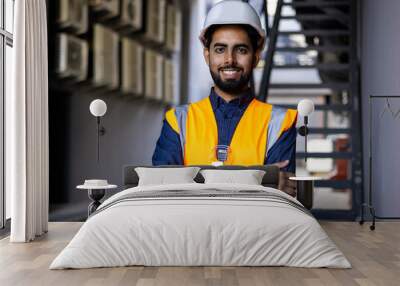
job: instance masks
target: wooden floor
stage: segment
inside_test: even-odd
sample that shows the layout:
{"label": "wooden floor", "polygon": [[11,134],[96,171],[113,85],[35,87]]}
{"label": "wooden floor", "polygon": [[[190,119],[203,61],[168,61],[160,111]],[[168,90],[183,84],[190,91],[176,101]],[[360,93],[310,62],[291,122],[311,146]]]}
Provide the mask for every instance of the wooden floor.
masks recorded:
{"label": "wooden floor", "polygon": [[191,285],[224,285],[228,286],[241,285],[251,286],[272,285],[377,285],[388,286],[393,285],[400,286],[400,222],[379,222],[375,231],[370,231],[367,225],[361,226],[357,223],[347,222],[321,222],[321,224],[352,264],[353,268],[348,270],[330,269],[312,269],[281,267],[132,267],[77,270],[48,270],[49,265],[54,258],[59,253],[80,227],[82,223],[50,223],[48,234],[32,243],[24,244],[10,244],[7,237],[0,241],[0,286],[35,285],[71,286],[80,285],[138,285],[143,286],[164,285],[168,286]]}

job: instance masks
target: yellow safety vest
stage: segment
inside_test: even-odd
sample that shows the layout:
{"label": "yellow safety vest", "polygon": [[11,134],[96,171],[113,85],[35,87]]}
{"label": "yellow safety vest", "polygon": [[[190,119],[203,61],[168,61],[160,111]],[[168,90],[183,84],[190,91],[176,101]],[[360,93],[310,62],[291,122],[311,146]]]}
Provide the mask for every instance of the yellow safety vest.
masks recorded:
{"label": "yellow safety vest", "polygon": [[[223,165],[263,165],[268,151],[278,139],[284,131],[288,130],[296,122],[297,116],[297,111],[278,107],[253,99],[248,106],[241,118],[236,128],[231,141],[228,152],[228,158]],[[179,134],[183,153],[184,165],[209,165],[217,161],[216,152],[216,147],[218,143],[218,129],[211,103],[208,96],[198,102],[174,108],[166,112],[166,119],[170,126]]]}

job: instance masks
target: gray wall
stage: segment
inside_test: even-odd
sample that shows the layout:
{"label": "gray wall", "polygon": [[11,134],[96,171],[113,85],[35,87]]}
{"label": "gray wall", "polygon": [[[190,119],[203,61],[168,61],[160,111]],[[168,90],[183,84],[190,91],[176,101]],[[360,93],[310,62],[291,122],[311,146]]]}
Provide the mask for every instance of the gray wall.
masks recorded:
{"label": "gray wall", "polygon": [[[399,54],[400,48],[400,0],[386,0],[382,1],[370,0],[363,0],[361,8],[361,81],[363,121],[364,179],[365,193],[368,194],[369,170],[368,162],[369,146],[369,95],[400,95],[400,58]],[[373,201],[377,209],[377,214],[381,216],[400,216],[400,188],[400,116],[397,120],[397,124],[392,123],[390,118],[385,116],[380,119],[388,121],[373,125],[373,173]],[[382,109],[382,102],[373,104],[374,112]],[[399,105],[393,101],[393,105],[398,109]]]}
{"label": "gray wall", "polygon": [[[126,164],[140,164],[151,165],[151,158],[160,132],[165,109],[165,106],[159,103],[127,96],[123,96],[116,94],[102,95],[98,93],[84,93],[76,92],[72,94],[51,94],[59,97],[51,102],[52,110],[57,112],[52,113],[51,134],[51,172],[52,182],[50,191],[53,198],[59,203],[87,201],[87,192],[75,190],[75,186],[83,183],[84,179],[94,178],[105,179],[114,184],[122,185],[122,166]],[[96,119],[90,114],[89,109],[90,102],[95,98],[99,98],[105,101],[108,107],[107,112],[100,123],[107,129],[105,135],[100,137],[100,162],[97,163],[97,128]]]}

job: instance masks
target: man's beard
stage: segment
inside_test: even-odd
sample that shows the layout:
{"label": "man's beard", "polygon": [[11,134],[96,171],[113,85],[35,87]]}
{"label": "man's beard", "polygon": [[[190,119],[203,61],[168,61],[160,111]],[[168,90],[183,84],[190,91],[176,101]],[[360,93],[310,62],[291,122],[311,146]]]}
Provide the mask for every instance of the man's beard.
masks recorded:
{"label": "man's beard", "polygon": [[[248,88],[251,75],[250,73],[242,73],[239,79],[237,80],[233,79],[229,79],[224,81],[220,78],[219,71],[215,74],[210,67],[210,72],[214,82],[217,87],[223,91],[229,93],[233,95],[239,95]],[[223,68],[236,68],[236,66],[227,66]]]}

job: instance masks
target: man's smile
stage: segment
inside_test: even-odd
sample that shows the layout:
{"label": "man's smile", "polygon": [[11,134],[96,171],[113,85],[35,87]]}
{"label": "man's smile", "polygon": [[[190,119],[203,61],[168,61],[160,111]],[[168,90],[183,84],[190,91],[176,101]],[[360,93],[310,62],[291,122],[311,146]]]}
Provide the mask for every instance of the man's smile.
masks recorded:
{"label": "man's smile", "polygon": [[239,79],[241,75],[242,69],[238,68],[234,68],[230,67],[228,68],[221,68],[220,71],[225,79]]}

